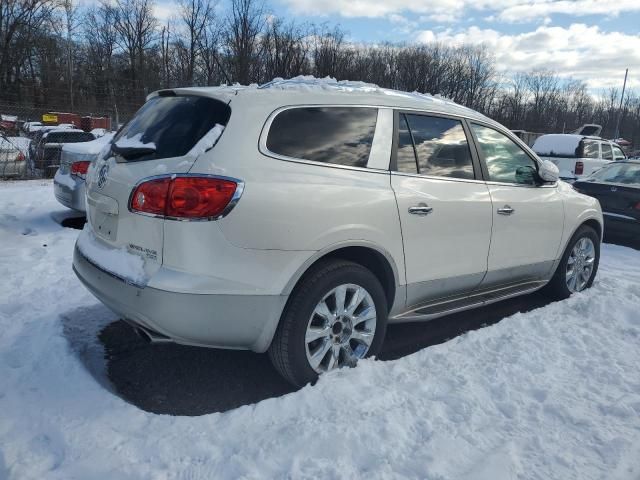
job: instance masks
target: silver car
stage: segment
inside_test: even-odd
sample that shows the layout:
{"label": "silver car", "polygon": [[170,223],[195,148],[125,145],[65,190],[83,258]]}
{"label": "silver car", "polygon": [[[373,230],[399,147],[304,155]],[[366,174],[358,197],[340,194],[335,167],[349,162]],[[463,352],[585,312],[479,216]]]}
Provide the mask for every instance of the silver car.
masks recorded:
{"label": "silver car", "polygon": [[24,149],[29,147],[20,144],[20,140],[29,140],[16,137],[7,137],[3,135],[0,135],[0,178],[13,177],[24,177],[27,172],[27,158]]}
{"label": "silver car", "polygon": [[87,170],[91,162],[94,161],[103,148],[108,145],[113,137],[113,133],[109,133],[93,141],[78,143],[66,144],[62,149],[60,166],[54,178],[54,193],[58,201],[63,205],[71,209],[82,212],[85,212],[85,181]]}
{"label": "silver car", "polygon": [[268,351],[277,370],[294,385],[302,385],[335,368],[352,365],[380,350],[388,323],[423,321],[541,289],[560,299],[590,287],[597,272],[603,220],[599,203],[558,180],[558,168],[544,161],[503,126],[478,113],[441,98],[381,89],[374,85],[305,80],[275,82],[259,87],[185,88],[155,92],[89,169],[87,176],[87,222],[77,241],[73,263],[76,274],[97,298],[151,339],[203,346]]}

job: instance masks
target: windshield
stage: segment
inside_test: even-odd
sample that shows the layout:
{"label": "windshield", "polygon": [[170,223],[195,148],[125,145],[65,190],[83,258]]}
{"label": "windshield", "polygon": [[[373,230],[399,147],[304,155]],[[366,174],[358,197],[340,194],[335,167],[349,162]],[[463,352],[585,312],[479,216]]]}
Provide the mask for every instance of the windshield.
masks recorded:
{"label": "windshield", "polygon": [[640,164],[632,163],[618,163],[604,167],[592,175],[590,179],[597,181],[606,183],[631,184],[640,186]]}
{"label": "windshield", "polygon": [[193,96],[160,96],[150,99],[122,129],[114,139],[112,150],[127,159],[146,160],[179,157],[188,153],[202,137],[214,128],[216,124],[226,126],[230,117],[231,109],[227,104],[209,97]]}

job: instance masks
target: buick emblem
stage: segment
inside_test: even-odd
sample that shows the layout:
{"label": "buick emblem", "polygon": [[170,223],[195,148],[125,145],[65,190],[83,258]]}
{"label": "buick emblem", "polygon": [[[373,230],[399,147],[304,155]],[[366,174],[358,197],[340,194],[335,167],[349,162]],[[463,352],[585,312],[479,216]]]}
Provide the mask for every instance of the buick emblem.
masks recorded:
{"label": "buick emblem", "polygon": [[615,187],[611,187],[611,191],[614,192],[618,191],[617,190],[617,187],[613,186]]}
{"label": "buick emblem", "polygon": [[109,170],[109,168],[108,164],[104,164],[100,169],[98,173],[97,185],[99,189],[102,189],[106,183]]}

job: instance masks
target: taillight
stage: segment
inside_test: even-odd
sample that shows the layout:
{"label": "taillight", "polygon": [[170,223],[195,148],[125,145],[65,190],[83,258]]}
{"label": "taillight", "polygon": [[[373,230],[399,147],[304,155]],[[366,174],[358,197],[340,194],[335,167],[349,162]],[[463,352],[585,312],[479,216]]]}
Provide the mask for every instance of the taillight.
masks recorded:
{"label": "taillight", "polygon": [[80,161],[78,162],[72,162],[70,171],[72,175],[85,179],[90,163],[89,161]]}
{"label": "taillight", "polygon": [[640,202],[637,202],[634,207],[634,209],[640,211]]}
{"label": "taillight", "polygon": [[574,171],[575,175],[582,175],[584,171],[584,163],[580,161],[578,161],[575,163],[575,167]]}
{"label": "taillight", "polygon": [[18,162],[25,161],[25,155],[21,152],[20,151],[17,157],[16,156],[16,161]]}
{"label": "taillight", "polygon": [[214,219],[220,217],[235,198],[237,200],[242,192],[242,182],[228,178],[199,176],[170,176],[160,178],[150,179],[139,184],[132,193],[130,204],[131,211],[168,217],[194,219]]}

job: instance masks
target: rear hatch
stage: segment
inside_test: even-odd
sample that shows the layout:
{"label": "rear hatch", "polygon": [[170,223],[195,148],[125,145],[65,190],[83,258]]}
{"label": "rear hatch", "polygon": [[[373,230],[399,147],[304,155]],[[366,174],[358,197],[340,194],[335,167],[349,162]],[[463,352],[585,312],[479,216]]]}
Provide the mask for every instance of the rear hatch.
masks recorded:
{"label": "rear hatch", "polygon": [[187,173],[200,154],[214,146],[205,144],[211,136],[205,136],[218,125],[227,126],[231,111],[227,103],[210,97],[190,94],[184,95],[167,92],[150,98],[129,123],[124,126],[114,138],[108,151],[100,155],[87,175],[87,213],[88,221],[99,242],[108,247],[122,249],[143,258],[145,272],[150,275],[162,264],[163,230],[164,219],[150,215],[130,212],[129,205],[132,193],[141,180],[156,176]]}

